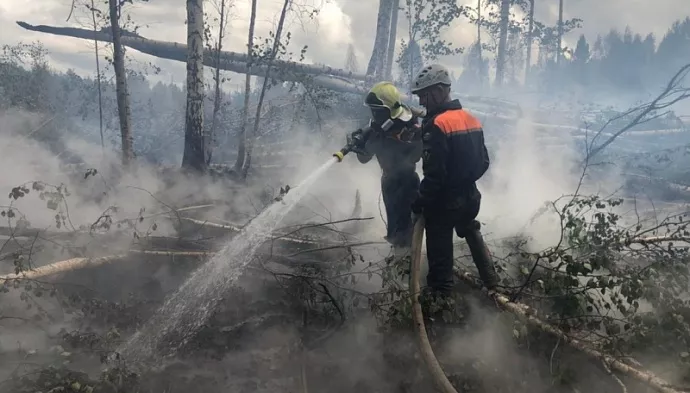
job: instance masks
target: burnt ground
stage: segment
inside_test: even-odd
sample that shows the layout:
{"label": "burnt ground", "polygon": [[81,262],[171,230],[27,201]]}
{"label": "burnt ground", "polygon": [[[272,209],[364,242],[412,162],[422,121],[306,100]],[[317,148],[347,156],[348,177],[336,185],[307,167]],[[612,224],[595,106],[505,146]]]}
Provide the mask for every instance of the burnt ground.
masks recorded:
{"label": "burnt ground", "polygon": [[[276,258],[273,245],[261,249],[262,256],[249,266],[232,288],[228,289],[212,316],[190,341],[173,355],[144,366],[114,355],[131,336],[205,259],[201,257],[131,254],[126,258],[96,267],[80,269],[27,282],[0,295],[0,392],[104,392],[135,393],[230,392],[237,393],[262,392],[332,392],[434,392],[429,374],[420,357],[411,320],[395,327],[375,317],[366,301],[356,305],[346,295],[352,290],[381,291],[381,284],[368,282],[365,274],[340,289],[331,286],[335,299],[313,294],[319,284],[299,274],[309,265],[311,274],[342,267],[350,253],[339,251],[310,252],[291,258]],[[444,329],[432,328],[431,340],[446,372],[459,391],[484,392],[618,392],[622,390],[597,361],[581,357],[554,339],[522,326],[510,314],[500,313],[475,291],[458,284],[458,322]],[[217,249],[216,241],[227,235],[227,231],[186,223],[175,228],[184,239],[162,237],[137,240],[138,249],[182,249],[192,251]],[[105,255],[116,253],[123,245],[120,239],[106,237],[88,247]],[[303,234],[343,242],[343,233],[313,230]],[[46,250],[44,255],[34,255],[40,265],[56,261],[56,251]],[[13,260],[0,260],[0,273],[11,272]],[[628,392],[640,391],[628,380]],[[299,255],[298,245],[286,254]],[[356,261],[366,265],[369,260]]]}
{"label": "burnt ground", "polygon": [[[23,334],[22,339],[35,345],[0,349],[0,392],[238,392],[434,392],[424,365],[419,356],[412,329],[384,329],[365,308],[354,310],[343,324],[335,317],[312,310],[294,295],[298,290],[291,282],[282,281],[256,267],[249,268],[233,288],[228,290],[222,302],[206,325],[174,357],[165,359],[152,367],[129,364],[126,359],[105,361],[107,357],[142,323],[148,319],[168,294],[176,288],[199,262],[191,259],[173,262],[157,257],[144,260],[140,257],[95,268],[84,269],[52,277],[50,281],[59,282],[55,298],[64,302],[61,314],[52,309],[53,321],[15,321],[0,328],[1,336]],[[519,328],[510,316],[493,312],[491,305],[481,303],[468,288],[458,286],[460,323],[432,334],[438,355],[452,381],[463,391],[488,392],[570,392],[577,391],[620,392],[620,387],[595,363],[560,347],[550,338]],[[3,302],[10,302],[13,291],[3,295]],[[523,332],[521,337],[513,336],[516,330]],[[36,339],[28,340],[29,331]]]}

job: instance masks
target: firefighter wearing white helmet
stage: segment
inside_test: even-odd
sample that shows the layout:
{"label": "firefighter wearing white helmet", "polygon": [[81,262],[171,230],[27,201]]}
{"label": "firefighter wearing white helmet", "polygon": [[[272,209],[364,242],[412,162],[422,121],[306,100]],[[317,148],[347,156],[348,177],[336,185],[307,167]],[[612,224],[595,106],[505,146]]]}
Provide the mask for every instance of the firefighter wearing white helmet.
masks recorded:
{"label": "firefighter wearing white helmet", "polygon": [[410,91],[414,94],[429,87],[437,85],[451,86],[452,83],[450,75],[448,71],[444,66],[437,64],[433,64],[422,68],[414,80]]}
{"label": "firefighter wearing white helmet", "polygon": [[383,200],[387,218],[387,234],[384,238],[393,246],[395,255],[403,255],[409,251],[412,236],[411,205],[417,195],[420,180],[416,170],[416,163],[421,159],[422,147],[420,128],[418,124],[418,112],[403,104],[401,92],[392,83],[383,81],[374,85],[365,97],[364,104],[370,108],[372,115],[368,128],[355,131],[349,139],[362,141],[355,145],[353,150],[362,164],[368,163],[375,155],[382,172],[381,183]]}
{"label": "firefighter wearing white helmet", "polygon": [[453,232],[467,240],[474,262],[484,284],[492,293],[499,282],[493,262],[480,232],[480,225],[476,218],[480,209],[481,194],[475,183],[487,171],[490,162],[484,139],[483,129],[479,120],[464,110],[460,102],[450,97],[452,80],[448,71],[443,65],[433,64],[421,69],[412,83],[411,92],[418,97],[420,105],[426,108],[427,112],[422,124],[423,154],[423,178],[420,185],[418,196],[412,206],[413,213],[417,216],[421,214],[425,217],[426,243],[429,271],[427,277],[427,291],[435,299],[449,300],[453,281]]}

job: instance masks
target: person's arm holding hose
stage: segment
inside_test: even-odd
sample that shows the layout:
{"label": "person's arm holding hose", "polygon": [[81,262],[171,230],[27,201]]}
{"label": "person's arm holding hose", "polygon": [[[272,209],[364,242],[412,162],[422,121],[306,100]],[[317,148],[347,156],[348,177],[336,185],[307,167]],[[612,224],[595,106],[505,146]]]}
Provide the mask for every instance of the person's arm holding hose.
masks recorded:
{"label": "person's arm holding hose", "polygon": [[[358,161],[363,164],[367,163],[372,159],[374,155],[371,151],[370,145],[370,141],[371,137],[370,137],[362,141],[355,143],[355,148],[352,150],[356,153]],[[361,128],[353,133],[353,138],[355,138],[355,133],[359,133],[364,134],[364,132]]]}

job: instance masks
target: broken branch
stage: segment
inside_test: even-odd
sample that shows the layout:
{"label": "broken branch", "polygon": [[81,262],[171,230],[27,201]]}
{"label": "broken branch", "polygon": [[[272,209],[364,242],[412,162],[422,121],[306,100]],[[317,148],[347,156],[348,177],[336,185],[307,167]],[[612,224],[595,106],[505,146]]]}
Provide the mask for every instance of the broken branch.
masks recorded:
{"label": "broken branch", "polygon": [[[646,384],[657,391],[663,393],[681,393],[670,384],[649,371],[643,371],[629,366],[615,358],[590,347],[581,341],[566,334],[561,330],[545,322],[534,315],[534,311],[526,305],[510,301],[509,298],[501,294],[495,294],[494,298],[497,304],[501,307],[528,322],[542,331],[557,337],[572,347],[589,356],[601,361],[610,368],[625,374]],[[473,287],[477,288],[480,285],[466,272],[457,271],[456,276]]]}

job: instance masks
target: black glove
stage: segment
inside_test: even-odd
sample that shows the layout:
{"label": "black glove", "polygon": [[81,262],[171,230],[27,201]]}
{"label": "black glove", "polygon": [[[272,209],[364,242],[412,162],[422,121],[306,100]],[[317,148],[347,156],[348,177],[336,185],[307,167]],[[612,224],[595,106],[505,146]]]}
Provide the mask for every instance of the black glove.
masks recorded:
{"label": "black glove", "polygon": [[412,212],[416,215],[418,215],[422,214],[424,209],[424,205],[422,199],[419,197],[412,203],[411,208]]}
{"label": "black glove", "polygon": [[366,154],[365,148],[366,142],[364,136],[364,132],[361,128],[347,135],[347,143],[350,147],[351,151],[357,154]]}

